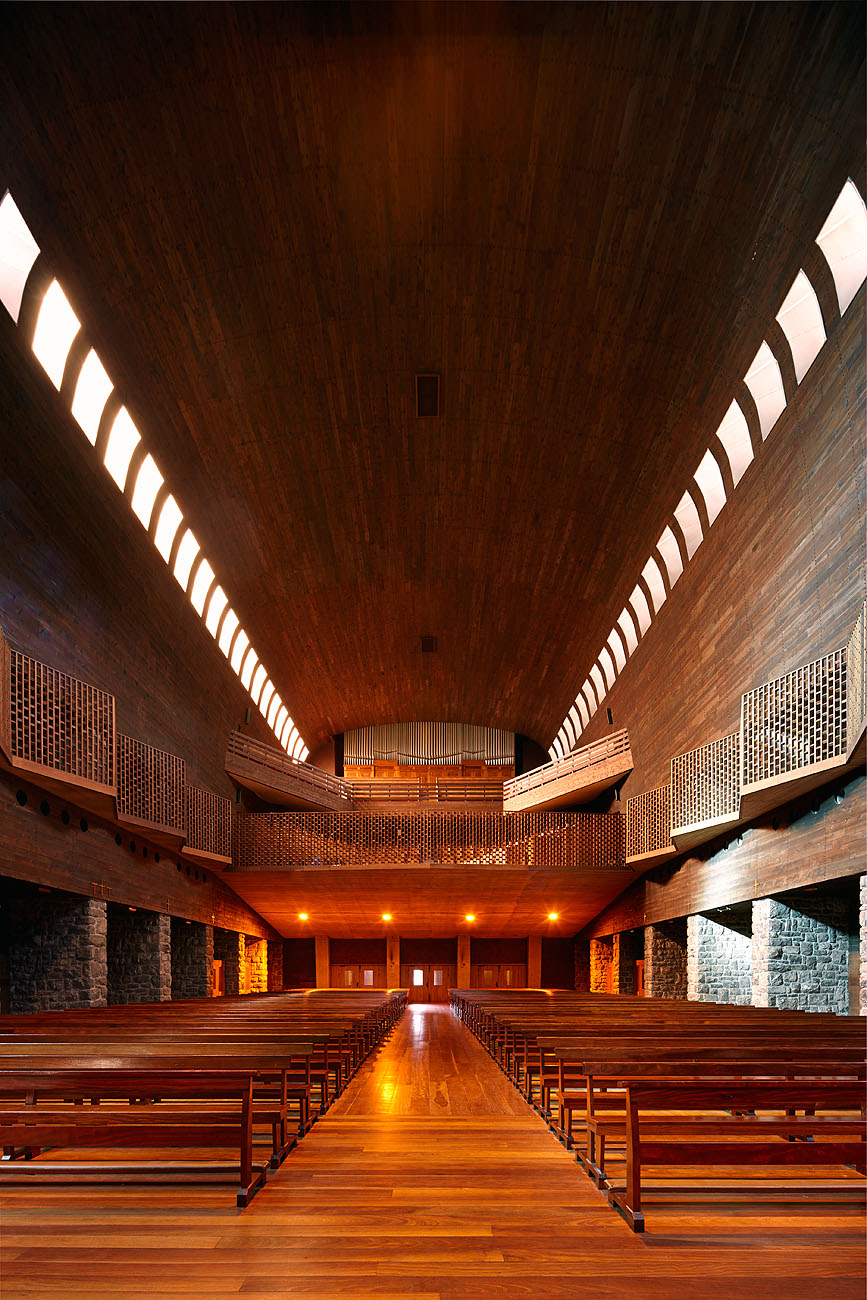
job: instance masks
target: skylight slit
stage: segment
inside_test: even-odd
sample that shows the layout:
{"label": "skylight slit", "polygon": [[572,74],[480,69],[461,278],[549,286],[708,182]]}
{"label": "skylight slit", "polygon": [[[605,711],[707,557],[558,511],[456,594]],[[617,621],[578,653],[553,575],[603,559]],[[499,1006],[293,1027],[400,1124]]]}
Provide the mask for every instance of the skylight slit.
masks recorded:
{"label": "skylight slit", "polygon": [[688,559],[691,559],[703,539],[703,534],[700,520],[696,506],[689,492],[685,492],[674,512],[675,518],[682,531],[686,546]]}
{"label": "skylight slit", "polygon": [[671,528],[667,525],[657,544],[657,549],[662,557],[668,575],[669,585],[672,589],[682,574],[683,566],[680,551]]}
{"label": "skylight slit", "polygon": [[846,311],[867,275],[867,211],[862,196],[850,178],[844,186],[816,240],[830,268],[835,284],[841,315]]}
{"label": "skylight slit", "polygon": [[263,665],[259,663],[256,668],[250,688],[251,697],[258,708],[263,689],[267,680],[267,674]]}
{"label": "skylight slit", "polygon": [[155,547],[166,563],[169,561],[175,536],[183,518],[182,514],[173,497],[169,495],[166,499],[161,510],[154,539]]}
{"label": "skylight slit", "polygon": [[46,291],[38,316],[32,346],[33,352],[56,388],[60,389],[67,359],[72,343],[80,328],[80,324],[58,282],[53,280]]}
{"label": "skylight slit", "polygon": [[229,658],[233,639],[236,630],[239,624],[239,620],[231,607],[225,614],[218,644],[221,651],[227,659]]}
{"label": "skylight slit", "polygon": [[597,664],[594,664],[590,671],[590,678],[593,684],[598,702],[601,703],[607,693],[605,684],[600,669]]}
{"label": "skylight slit", "polygon": [[138,473],[132,499],[132,508],[145,529],[149,528],[151,518],[156,497],[164,482],[163,477],[158,469],[152,456],[148,454],[142,463]]}
{"label": "skylight slit", "polygon": [[599,663],[602,669],[605,679],[607,690],[612,688],[616,679],[616,673],[610,653],[606,647],[601,652],[599,658]]}
{"label": "skylight slit", "polygon": [[202,615],[207,597],[215,578],[213,571],[207,560],[203,558],[198,566],[189,598],[191,603],[198,614]]}
{"label": "skylight slit", "polygon": [[261,713],[267,718],[267,711],[269,703],[276,689],[267,677],[258,703],[258,707]]}
{"label": "skylight slit", "polygon": [[704,498],[709,525],[712,525],[726,501],[725,489],[718,463],[712,453],[708,448],[694,476],[695,481]]}
{"label": "skylight slit", "polygon": [[112,383],[95,351],[91,349],[88,353],[81,368],[76,386],[71,410],[74,417],[92,445],[96,444],[100,422],[105,405],[113,389]]}
{"label": "skylight slit", "polygon": [[186,592],[192,566],[200,549],[196,539],[191,530],[187,529],[178,548],[173,572],[175,577],[182,589]]}
{"label": "skylight slit", "polygon": [[[238,633],[233,647],[230,661],[230,665],[232,669],[237,675],[241,676],[243,667],[246,666],[245,655],[249,647],[249,639],[242,628]],[[243,682],[243,676],[242,681],[246,688],[250,682]],[[256,659],[254,654],[253,660],[255,663]]]}
{"label": "skylight slit", "polygon": [[23,294],[29,274],[40,250],[9,192],[7,192],[0,203],[0,298],[14,321],[18,322]]}
{"label": "skylight slit", "polygon": [[218,629],[223,612],[228,602],[223,590],[218,584],[214,589],[209,601],[205,621],[205,626],[212,636],[216,639]]}
{"label": "skylight slit", "polygon": [[666,598],[666,594],[663,579],[655,559],[651,556],[645,565],[641,575],[650,592],[654,613],[658,612]]}
{"label": "skylight slit", "polygon": [[758,412],[762,438],[766,439],[786,405],[785,394],[778,362],[766,341],[764,340],[745,377],[745,382],[753,397]]}
{"label": "skylight slit", "polygon": [[112,425],[104,457],[104,465],[120,490],[124,490],[130,462],[133,454],[140,441],[140,435],[125,407],[121,407]]}
{"label": "skylight slit", "polygon": [[651,620],[650,610],[643,592],[637,584],[629,599],[629,603],[635,614],[640,633],[643,637],[650,626]]}
{"label": "skylight slit", "polygon": [[734,486],[736,486],[753,459],[752,444],[746,419],[738,402],[733,400],[716,434],[724,448],[728,458]]}
{"label": "skylight slit", "polygon": [[622,631],[626,647],[627,654],[631,655],[637,647],[638,641],[633,622],[628,610],[624,609],[616,622]]}
{"label": "skylight slit", "polygon": [[[249,691],[252,678],[258,663],[258,658],[251,646],[243,660],[239,674],[243,686]],[[248,642],[245,634],[241,632],[238,637],[242,637],[245,644]],[[233,649],[233,660],[236,655]]]}
{"label": "skylight slit", "polygon": [[824,324],[819,303],[811,283],[804,271],[800,270],[776,318],[788,340],[792,355],[796,378],[799,384],[826,341]]}

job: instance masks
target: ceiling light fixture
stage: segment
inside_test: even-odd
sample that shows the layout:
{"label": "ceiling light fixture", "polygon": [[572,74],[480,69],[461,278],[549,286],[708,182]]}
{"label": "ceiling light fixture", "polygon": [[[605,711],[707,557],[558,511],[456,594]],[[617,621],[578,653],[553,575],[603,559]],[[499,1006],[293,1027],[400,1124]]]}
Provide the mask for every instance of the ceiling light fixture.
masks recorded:
{"label": "ceiling light fixture", "polygon": [[559,913],[555,912],[550,912],[548,915],[548,919],[552,921],[556,921],[559,917]]}
{"label": "ceiling light fixture", "polygon": [[382,919],[387,922],[392,920],[392,913],[382,913]]}
{"label": "ceiling light fixture", "polygon": [[476,919],[474,914],[466,914],[465,920],[472,923]]}
{"label": "ceiling light fixture", "polygon": [[309,919],[307,912],[300,912],[298,915],[298,919],[305,921]]}

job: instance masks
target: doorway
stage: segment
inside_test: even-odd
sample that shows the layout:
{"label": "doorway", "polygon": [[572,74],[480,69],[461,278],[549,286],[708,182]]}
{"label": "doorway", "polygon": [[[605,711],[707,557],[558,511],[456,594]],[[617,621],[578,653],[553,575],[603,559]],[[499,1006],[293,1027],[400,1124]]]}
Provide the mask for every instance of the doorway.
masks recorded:
{"label": "doorway", "polygon": [[471,987],[482,989],[511,989],[526,988],[527,976],[526,964],[514,962],[484,962],[473,964],[471,968]]}
{"label": "doorway", "polygon": [[401,986],[409,990],[408,1002],[444,1003],[448,1000],[449,990],[456,982],[456,965],[439,962],[415,962],[401,965]]}

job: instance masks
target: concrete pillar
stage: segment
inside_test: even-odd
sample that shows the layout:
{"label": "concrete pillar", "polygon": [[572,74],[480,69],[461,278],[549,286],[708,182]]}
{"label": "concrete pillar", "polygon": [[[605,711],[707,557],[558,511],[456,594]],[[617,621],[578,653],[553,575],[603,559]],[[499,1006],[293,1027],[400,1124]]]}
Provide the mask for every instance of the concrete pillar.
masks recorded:
{"label": "concrete pillar", "polygon": [[590,992],[613,992],[613,936],[600,937],[590,940]]}
{"label": "concrete pillar", "polygon": [[542,946],[541,935],[528,936],[527,945],[527,987],[532,988],[541,988],[541,982]]}
{"label": "concrete pillar", "polygon": [[469,933],[462,933],[457,936],[457,987],[463,989],[469,989],[471,984],[471,959],[470,955],[471,937]]}
{"label": "concrete pillar", "polygon": [[645,926],[644,937],[644,969],[645,997],[687,998],[687,926],[686,917]]}
{"label": "concrete pillar", "polygon": [[849,965],[848,901],[822,890],[802,890],[785,896],[760,899],[753,902],[753,942],[752,999],[755,1005],[819,1012],[846,1014],[849,1009],[848,969]]}
{"label": "concrete pillar", "polygon": [[250,973],[250,983],[246,991],[250,993],[265,993],[268,989],[268,961],[267,940],[263,938],[258,940],[252,939],[246,941],[245,952],[245,961],[249,967]]}
{"label": "concrete pillar", "polygon": [[751,1004],[751,913],[741,908],[730,908],[707,914],[698,913],[687,918],[687,995],[689,999],[744,1005]]}
{"label": "concrete pillar", "polygon": [[211,992],[214,951],[214,931],[212,926],[173,917],[171,921],[171,988],[173,1000],[207,997]]}
{"label": "concrete pillar", "polygon": [[47,891],[22,885],[21,894],[11,898],[4,909],[9,1008],[12,1014],[107,1005],[106,902],[101,899],[92,899],[55,890]]}
{"label": "concrete pillar", "polygon": [[267,940],[267,991],[272,992],[282,991],[284,984],[284,942],[281,938],[276,940]]}
{"label": "concrete pillar", "polygon": [[245,973],[246,941],[244,935],[233,931],[218,929],[214,930],[213,948],[213,958],[223,962],[224,992],[226,996],[236,996],[242,992]]}
{"label": "concrete pillar", "polygon": [[315,954],[316,988],[330,988],[330,942],[328,936],[318,935],[315,938]]}
{"label": "concrete pillar", "polygon": [[386,976],[387,988],[400,988],[400,939],[398,935],[390,934],[386,938]]}
{"label": "concrete pillar", "polygon": [[574,942],[574,987],[576,991],[590,991],[590,941],[576,938]]}
{"label": "concrete pillar", "polygon": [[172,995],[171,951],[171,918],[167,915],[110,903],[107,910],[107,951],[108,1001],[109,1005],[170,1000]]}

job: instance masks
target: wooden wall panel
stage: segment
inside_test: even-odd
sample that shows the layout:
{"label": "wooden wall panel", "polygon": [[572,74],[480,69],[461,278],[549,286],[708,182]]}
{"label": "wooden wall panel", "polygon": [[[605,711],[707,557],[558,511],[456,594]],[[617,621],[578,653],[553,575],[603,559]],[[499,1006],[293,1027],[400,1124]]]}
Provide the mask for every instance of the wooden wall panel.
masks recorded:
{"label": "wooden wall panel", "polygon": [[[48,795],[11,775],[0,773],[0,862],[5,876],[89,896],[104,897],[116,902],[218,926],[257,937],[277,938],[277,933],[218,877],[199,865],[187,863],[176,854],[150,844],[136,832],[120,832],[88,813],[84,814],[55,795]],[[21,807],[16,792],[24,791],[28,802]],[[67,824],[62,819],[63,811],[70,813]],[[82,815],[89,829],[80,829]],[[39,810],[42,804],[49,810],[46,816]]]}

